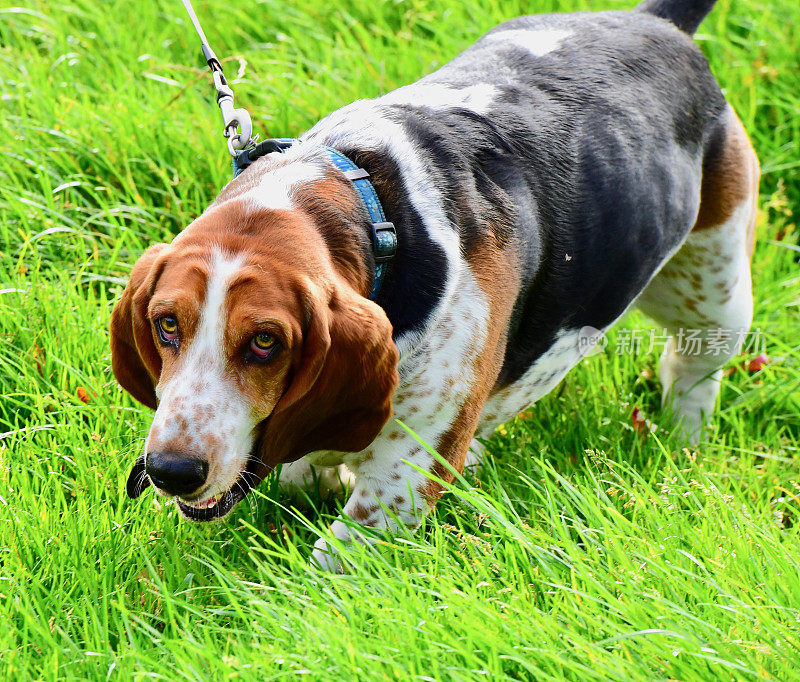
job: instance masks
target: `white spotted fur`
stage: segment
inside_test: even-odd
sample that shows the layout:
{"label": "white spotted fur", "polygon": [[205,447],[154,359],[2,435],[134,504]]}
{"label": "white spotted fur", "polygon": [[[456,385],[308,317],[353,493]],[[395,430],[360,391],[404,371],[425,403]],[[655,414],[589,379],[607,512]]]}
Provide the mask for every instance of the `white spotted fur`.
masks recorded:
{"label": "white spotted fur", "polygon": [[483,40],[490,41],[500,41],[513,44],[526,50],[535,56],[543,56],[558,49],[561,43],[573,33],[569,30],[547,29],[539,29],[533,28],[528,30],[522,29],[514,29],[494,31],[486,36]]}
{"label": "white spotted fur", "polygon": [[180,449],[203,456],[209,461],[209,472],[205,488],[201,495],[205,499],[227,491],[234,485],[245,465],[253,444],[255,423],[246,400],[225,370],[224,341],[227,324],[226,298],[229,283],[244,263],[242,256],[227,256],[215,248],[212,252],[211,268],[197,330],[189,346],[181,349],[180,366],[167,382],[160,381],[156,389],[159,402],[145,446],[145,453],[173,449],[172,443],[181,442]]}
{"label": "white spotted fur", "polygon": [[561,330],[552,346],[542,356],[538,358],[519,380],[507,387],[493,392],[484,407],[477,433],[484,438],[489,437],[497,426],[513,418],[522,411],[542,398],[560,383],[563,378],[586,354],[586,350],[580,346],[580,330]]}
{"label": "white spotted fur", "polygon": [[[661,271],[639,298],[638,305],[672,334],[663,351],[659,367],[663,393],[662,400],[666,406],[671,403],[681,430],[691,443],[697,443],[704,423],[712,413],[720,387],[723,366],[738,353],[751,322],[753,310],[749,256],[747,245],[749,227],[754,215],[756,198],[755,194],[736,209],[728,221],[719,226],[693,232],[679,251]],[[700,330],[700,345],[695,349],[687,345],[681,353],[676,342],[676,334],[681,330]],[[687,306],[687,300],[695,301],[697,305]],[[699,284],[691,275],[702,278]]]}
{"label": "white spotted fur", "polygon": [[[435,445],[453,423],[459,410],[469,395],[475,380],[472,369],[474,357],[482,351],[489,324],[488,303],[468,267],[464,264],[454,276],[456,283],[449,301],[448,312],[429,326],[425,335],[401,355],[399,365],[401,381],[394,398],[395,419],[390,420],[366,451],[354,454],[314,453],[306,457],[311,465],[342,463],[355,475],[355,485],[344,509],[345,514],[377,528],[396,528],[395,517],[408,527],[416,527],[429,508],[418,492],[429,479],[417,469],[429,472],[434,462],[433,457],[417,439]],[[323,538],[315,544],[314,561],[329,569],[336,570],[335,550]],[[340,519],[332,524],[331,531],[340,540],[350,540],[352,525]],[[370,513],[367,518],[357,512],[359,508]],[[409,433],[396,419],[406,425],[416,436]]]}

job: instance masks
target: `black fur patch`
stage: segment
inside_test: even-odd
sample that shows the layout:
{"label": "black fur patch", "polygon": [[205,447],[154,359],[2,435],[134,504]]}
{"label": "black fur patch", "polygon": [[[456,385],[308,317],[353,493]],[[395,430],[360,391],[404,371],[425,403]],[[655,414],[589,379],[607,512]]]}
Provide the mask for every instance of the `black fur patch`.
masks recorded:
{"label": "black fur patch", "polygon": [[361,167],[370,173],[370,179],[379,197],[388,220],[394,223],[398,237],[397,253],[391,262],[376,302],[383,307],[393,327],[394,338],[422,328],[443,294],[446,274],[445,256],[440,246],[431,239],[417,210],[409,200],[404,180],[395,162],[389,153],[364,152],[344,147],[339,149]]}
{"label": "black fur patch", "polygon": [[[521,275],[499,385],[513,383],[551,345],[558,331],[586,326],[605,327],[622,314],[691,229],[698,209],[701,168],[710,133],[726,104],[702,54],[689,37],[667,21],[643,12],[605,12],[523,17],[505,23],[422,82],[462,88],[483,84],[497,96],[482,114],[460,105],[427,107],[423,99],[405,104],[374,104],[381,114],[402,127],[415,154],[426,161],[431,191],[436,193],[466,256],[490,237],[503,248],[511,244],[520,257]],[[396,336],[424,325],[444,286],[444,254],[427,234],[420,216],[408,201],[403,179],[391,155],[358,151],[356,120],[349,148],[341,149],[370,172],[388,216],[398,227],[399,251],[380,299],[395,327]],[[539,56],[501,34],[508,30],[519,31],[561,31],[556,49]]]}

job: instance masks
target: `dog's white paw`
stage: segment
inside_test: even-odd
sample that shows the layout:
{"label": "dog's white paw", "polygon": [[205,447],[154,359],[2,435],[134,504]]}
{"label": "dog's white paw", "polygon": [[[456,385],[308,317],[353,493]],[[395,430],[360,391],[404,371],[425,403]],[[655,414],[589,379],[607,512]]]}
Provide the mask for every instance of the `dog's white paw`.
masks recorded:
{"label": "dog's white paw", "polygon": [[302,498],[302,493],[313,492],[318,484],[320,497],[325,498],[345,495],[347,490],[352,489],[355,483],[355,475],[343,465],[324,467],[315,467],[311,465],[303,458],[294,462],[283,465],[279,479],[279,484],[283,493],[292,499]]}
{"label": "dog's white paw", "polygon": [[338,553],[335,548],[331,547],[323,538],[319,538],[315,543],[313,552],[309,562],[312,567],[320,568],[324,571],[335,574],[344,574],[344,568],[338,557]]}

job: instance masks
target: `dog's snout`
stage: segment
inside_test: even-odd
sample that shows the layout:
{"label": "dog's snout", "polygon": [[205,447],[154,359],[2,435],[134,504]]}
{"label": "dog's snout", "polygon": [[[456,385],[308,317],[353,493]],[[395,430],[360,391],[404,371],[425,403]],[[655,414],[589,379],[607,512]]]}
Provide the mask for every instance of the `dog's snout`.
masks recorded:
{"label": "dog's snout", "polygon": [[208,472],[208,463],[199,459],[186,457],[177,453],[167,452],[151,452],[147,454],[145,470],[154,485],[167,493],[175,495],[183,495],[195,492],[205,483]]}

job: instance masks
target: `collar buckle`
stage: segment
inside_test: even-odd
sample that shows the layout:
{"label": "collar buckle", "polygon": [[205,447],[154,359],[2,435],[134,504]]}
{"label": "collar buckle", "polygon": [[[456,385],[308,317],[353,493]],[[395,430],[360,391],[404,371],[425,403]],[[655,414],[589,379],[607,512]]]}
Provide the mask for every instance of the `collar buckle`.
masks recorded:
{"label": "collar buckle", "polygon": [[397,235],[395,226],[390,222],[378,222],[372,224],[371,231],[374,259],[376,263],[384,263],[389,261],[395,256],[397,248]]}

